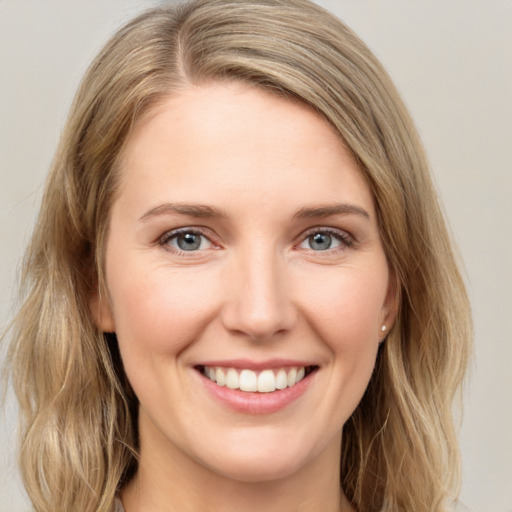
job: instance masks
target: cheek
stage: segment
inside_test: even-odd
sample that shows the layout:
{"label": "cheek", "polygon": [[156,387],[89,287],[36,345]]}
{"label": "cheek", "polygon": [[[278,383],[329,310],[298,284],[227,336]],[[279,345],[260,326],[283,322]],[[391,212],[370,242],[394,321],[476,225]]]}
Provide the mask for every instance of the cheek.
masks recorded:
{"label": "cheek", "polygon": [[387,288],[387,282],[386,273],[351,269],[334,270],[331,275],[306,284],[307,292],[307,310],[305,314],[309,316],[310,322],[333,351],[357,352],[366,345],[378,345],[382,315]]}
{"label": "cheek", "polygon": [[[132,273],[131,279],[126,279],[127,270],[123,271],[122,267],[111,273],[109,286],[117,335],[121,349],[125,354],[142,352],[146,358],[159,354],[176,354],[188,345],[202,329],[203,325],[214,315],[215,303],[212,291],[216,289],[213,283],[214,276],[206,274],[181,272],[162,267],[149,267],[149,271]],[[138,266],[140,270],[145,266]]]}

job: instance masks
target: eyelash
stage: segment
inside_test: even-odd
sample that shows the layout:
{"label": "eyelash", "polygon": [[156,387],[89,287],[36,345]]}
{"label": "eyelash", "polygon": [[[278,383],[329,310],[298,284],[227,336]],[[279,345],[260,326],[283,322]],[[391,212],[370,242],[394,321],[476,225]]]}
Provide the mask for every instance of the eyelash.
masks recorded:
{"label": "eyelash", "polygon": [[[344,231],[332,228],[319,227],[310,229],[301,235],[298,243],[293,246],[296,247],[305,242],[311,237],[318,234],[327,235],[331,236],[340,243],[340,247],[331,248],[323,250],[305,249],[314,253],[325,253],[330,254],[345,250],[354,246],[355,240],[351,235]],[[212,240],[211,232],[203,230],[199,227],[185,227],[165,232],[158,240],[158,244],[168,251],[182,255],[189,256],[201,251],[196,250],[186,251],[169,245],[170,241],[182,234],[200,235],[206,239],[214,246],[219,247]]]}
{"label": "eyelash", "polygon": [[203,237],[208,240],[214,246],[218,245],[211,240],[212,237],[210,233],[198,227],[185,227],[177,229],[164,233],[158,240],[158,244],[168,251],[188,256],[199,251],[189,251],[181,250],[178,248],[172,247],[168,245],[171,240],[177,237],[181,234],[186,234],[199,235]]}
{"label": "eyelash", "polygon": [[355,241],[353,237],[346,232],[338,229],[321,227],[319,228],[313,228],[309,230],[305,233],[301,235],[301,240],[299,243],[299,245],[307,241],[311,237],[318,234],[326,235],[330,235],[339,242],[340,242],[340,246],[335,248],[317,251],[310,248],[309,250],[315,253],[325,253],[330,254],[335,253],[346,250],[346,249],[354,246]]}

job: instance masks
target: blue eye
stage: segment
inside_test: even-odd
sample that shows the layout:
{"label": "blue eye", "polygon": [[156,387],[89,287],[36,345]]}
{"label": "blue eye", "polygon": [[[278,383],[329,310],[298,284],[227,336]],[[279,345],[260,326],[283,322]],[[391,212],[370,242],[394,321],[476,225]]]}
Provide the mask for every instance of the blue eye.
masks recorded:
{"label": "blue eye", "polygon": [[333,243],[333,239],[331,235],[327,233],[317,233],[308,237],[308,244],[311,249],[320,251],[330,249]]}
{"label": "blue eye", "polygon": [[351,245],[351,240],[349,236],[343,232],[319,230],[311,233],[302,241],[299,247],[303,249],[307,249],[315,251],[324,251],[341,248],[342,246],[347,247]]}
{"label": "blue eye", "polygon": [[191,252],[201,250],[209,249],[213,247],[213,244],[206,236],[199,232],[191,230],[185,230],[177,232],[172,232],[164,236],[160,243],[163,245],[169,246],[173,249],[180,251]]}

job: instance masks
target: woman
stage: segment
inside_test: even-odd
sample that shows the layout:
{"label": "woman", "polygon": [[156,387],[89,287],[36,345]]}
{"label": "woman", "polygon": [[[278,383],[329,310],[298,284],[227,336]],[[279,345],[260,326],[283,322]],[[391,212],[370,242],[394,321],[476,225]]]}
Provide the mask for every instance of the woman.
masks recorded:
{"label": "woman", "polygon": [[458,491],[458,454],[451,406],[464,374],[471,331],[467,299],[418,137],[398,94],[375,57],[349,29],[327,12],[304,0],[206,1],[150,10],[121,29],[93,62],[80,87],[52,169],[24,269],[25,300],[13,324],[10,360],[13,382],[22,410],[21,466],[26,487],[37,512],[52,511],[167,510],[450,511]]}

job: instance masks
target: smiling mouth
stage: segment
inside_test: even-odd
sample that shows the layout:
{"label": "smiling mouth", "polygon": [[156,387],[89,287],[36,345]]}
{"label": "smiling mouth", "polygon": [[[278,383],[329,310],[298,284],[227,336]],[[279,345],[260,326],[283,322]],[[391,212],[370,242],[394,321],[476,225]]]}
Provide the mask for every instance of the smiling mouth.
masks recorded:
{"label": "smiling mouth", "polygon": [[199,365],[194,368],[204,376],[219,386],[224,386],[230,389],[253,393],[269,393],[284,389],[293,387],[309,375],[318,369],[318,366],[287,367],[288,368],[265,369],[259,372],[248,369],[243,369],[224,367],[212,367],[203,365]]}

